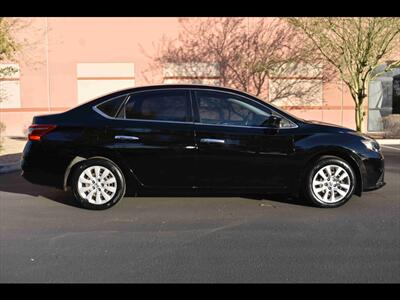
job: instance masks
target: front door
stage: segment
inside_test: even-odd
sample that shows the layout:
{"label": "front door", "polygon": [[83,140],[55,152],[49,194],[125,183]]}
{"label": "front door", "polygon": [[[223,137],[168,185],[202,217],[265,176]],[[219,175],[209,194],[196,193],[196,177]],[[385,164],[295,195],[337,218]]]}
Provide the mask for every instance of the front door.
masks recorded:
{"label": "front door", "polygon": [[196,144],[198,148],[198,154],[196,166],[196,186],[203,188],[226,188],[235,189],[252,188],[285,189],[287,185],[286,177],[278,170],[288,163],[287,157],[293,152],[292,137],[282,129],[262,127],[263,122],[273,113],[266,107],[239,95],[217,91],[199,90],[194,92],[196,119],[195,132]]}

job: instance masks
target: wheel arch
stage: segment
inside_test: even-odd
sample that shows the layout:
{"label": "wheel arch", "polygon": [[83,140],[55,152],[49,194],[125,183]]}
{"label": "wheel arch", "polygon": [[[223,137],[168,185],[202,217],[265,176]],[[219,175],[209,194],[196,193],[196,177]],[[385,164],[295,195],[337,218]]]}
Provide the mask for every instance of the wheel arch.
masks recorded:
{"label": "wheel arch", "polygon": [[332,156],[340,158],[347,162],[350,165],[354,172],[356,177],[356,184],[354,192],[357,196],[361,196],[362,194],[364,182],[363,181],[364,175],[363,177],[364,166],[361,160],[360,160],[353,154],[350,151],[342,149],[331,149],[329,150],[317,151],[306,161],[305,166],[302,171],[301,176],[300,184],[302,185],[311,166],[318,160],[322,157],[327,156]]}
{"label": "wheel arch", "polygon": [[65,192],[70,186],[70,180],[74,170],[79,163],[86,160],[91,159],[97,158],[107,160],[111,162],[117,166],[121,171],[125,179],[127,188],[136,188],[142,185],[137,178],[134,173],[124,161],[124,160],[116,156],[114,156],[107,154],[103,153],[98,155],[76,155],[71,161],[64,173],[63,188]]}

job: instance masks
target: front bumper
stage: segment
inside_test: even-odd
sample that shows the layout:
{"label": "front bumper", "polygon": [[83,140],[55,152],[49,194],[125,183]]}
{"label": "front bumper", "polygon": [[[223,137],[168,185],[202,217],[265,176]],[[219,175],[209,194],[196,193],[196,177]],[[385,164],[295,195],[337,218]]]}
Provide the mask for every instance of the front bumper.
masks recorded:
{"label": "front bumper", "polygon": [[384,164],[384,158],[381,153],[380,156],[376,158],[369,158],[363,161],[365,169],[365,172],[363,180],[363,191],[368,191],[375,190],[381,188],[386,184],[384,180],[385,173]]}

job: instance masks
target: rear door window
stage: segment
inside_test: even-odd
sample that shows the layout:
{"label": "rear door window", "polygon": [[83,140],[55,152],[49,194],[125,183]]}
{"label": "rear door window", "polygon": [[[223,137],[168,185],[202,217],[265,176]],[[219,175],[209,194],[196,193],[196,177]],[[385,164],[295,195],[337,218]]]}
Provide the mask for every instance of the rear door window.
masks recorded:
{"label": "rear door window", "polygon": [[104,102],[96,107],[105,114],[110,117],[116,117],[117,114],[121,106],[125,99],[126,99],[127,95],[123,95],[109,100]]}
{"label": "rear door window", "polygon": [[186,122],[191,120],[191,114],[190,103],[188,95],[188,91],[182,90],[159,90],[159,91],[137,92],[139,93],[132,94],[125,106],[125,117],[128,119],[136,119],[165,121]]}

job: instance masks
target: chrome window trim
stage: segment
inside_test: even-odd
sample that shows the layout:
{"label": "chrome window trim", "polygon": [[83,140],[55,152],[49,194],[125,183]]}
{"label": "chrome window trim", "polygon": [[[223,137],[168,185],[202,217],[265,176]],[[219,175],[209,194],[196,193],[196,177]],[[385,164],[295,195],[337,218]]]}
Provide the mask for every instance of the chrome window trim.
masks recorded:
{"label": "chrome window trim", "polygon": [[[213,124],[199,123],[195,122],[194,124],[196,125],[209,126],[213,126],[230,127],[248,128],[259,129],[275,129],[274,127],[256,126],[249,126],[237,125],[219,124]],[[279,129],[287,129],[298,128],[296,127],[288,127],[284,128],[276,128]]]}
{"label": "chrome window trim", "polygon": [[[108,119],[113,120],[125,121],[144,122],[170,123],[187,124],[198,125],[213,126],[232,127],[249,128],[264,129],[271,128],[273,127],[253,126],[232,125],[216,124],[210,124],[195,122],[173,121],[158,120],[138,119],[129,119],[125,118],[111,117],[102,112],[97,106],[122,96],[123,95],[119,95],[104,101],[96,105],[92,106],[92,108],[95,112]],[[176,90],[199,91],[209,91],[225,93],[242,97],[247,99],[260,105],[262,105],[256,101],[248,97],[231,92],[227,91],[222,91],[217,89],[207,88],[191,88],[184,87],[180,88],[159,88],[144,90],[128,93],[124,96],[127,97],[122,105],[126,104],[127,99],[130,99],[132,95],[145,92],[154,91]],[[277,129],[292,129],[300,127],[297,124],[283,116],[273,108],[267,106],[268,110],[269,109],[283,119],[287,120],[295,126],[288,127],[280,127]]]}
{"label": "chrome window trim", "polygon": [[133,119],[121,118],[117,118],[111,117],[107,115],[100,111],[97,107],[93,106],[92,109],[99,114],[104,117],[111,120],[126,121],[145,122],[154,122],[167,123],[171,123],[190,124],[195,124],[192,122],[174,121],[157,120],[139,119]]}

